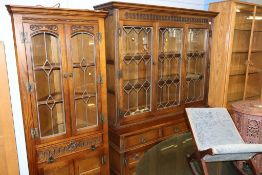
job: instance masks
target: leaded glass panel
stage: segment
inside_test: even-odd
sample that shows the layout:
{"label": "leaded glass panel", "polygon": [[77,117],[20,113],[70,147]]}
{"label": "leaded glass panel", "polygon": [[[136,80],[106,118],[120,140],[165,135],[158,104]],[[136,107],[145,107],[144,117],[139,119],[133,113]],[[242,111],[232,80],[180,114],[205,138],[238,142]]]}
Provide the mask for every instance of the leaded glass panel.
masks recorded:
{"label": "leaded glass panel", "polygon": [[120,107],[123,112],[123,116],[133,115],[146,112],[151,110],[151,80],[152,58],[152,33],[153,35],[152,27],[130,26],[124,26],[122,32],[122,53],[120,58],[121,62],[122,78],[120,86],[121,90],[120,92],[122,97],[120,103]]}
{"label": "leaded glass panel", "polygon": [[186,79],[185,98],[185,102],[188,103],[193,102],[200,101],[204,99],[204,95],[206,74],[207,55],[208,33],[208,29],[189,29],[188,36],[188,44],[186,56]]}
{"label": "leaded glass panel", "polygon": [[96,62],[95,58],[96,54],[95,49],[96,51],[94,36],[93,34],[86,32],[81,32],[74,34],[71,38],[71,52],[73,67],[74,91],[74,105],[76,120],[76,126],[78,130],[80,129],[92,127],[97,126],[98,122],[97,117],[97,97],[96,74]]}
{"label": "leaded glass panel", "polygon": [[47,32],[43,32],[35,35],[31,37],[32,44],[32,48],[33,56],[32,54],[33,71],[36,90],[37,109],[38,121],[40,133],[40,137],[49,137],[64,133],[66,129],[65,125],[64,106],[63,93],[62,88],[61,69],[61,59],[59,55],[59,45],[57,36],[53,34]]}
{"label": "leaded glass panel", "polygon": [[158,105],[158,109],[159,109],[180,105],[180,90],[181,80],[180,82],[181,76],[181,63],[182,55],[183,41],[182,43],[183,35],[183,28],[159,28],[159,44],[158,67]]}

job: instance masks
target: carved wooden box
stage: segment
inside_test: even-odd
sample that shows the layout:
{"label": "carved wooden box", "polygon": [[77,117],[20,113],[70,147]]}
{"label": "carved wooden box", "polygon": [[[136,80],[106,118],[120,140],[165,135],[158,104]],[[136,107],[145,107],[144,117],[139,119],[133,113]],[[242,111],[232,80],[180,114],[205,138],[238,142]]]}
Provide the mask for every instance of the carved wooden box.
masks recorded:
{"label": "carved wooden box", "polygon": [[[249,101],[242,101],[236,102],[232,104],[233,110],[233,119],[243,139],[246,143],[262,143],[262,101],[256,100],[257,101],[251,100],[247,100]],[[258,155],[254,157],[254,159],[255,163],[258,168],[260,173],[262,172],[262,155]]]}

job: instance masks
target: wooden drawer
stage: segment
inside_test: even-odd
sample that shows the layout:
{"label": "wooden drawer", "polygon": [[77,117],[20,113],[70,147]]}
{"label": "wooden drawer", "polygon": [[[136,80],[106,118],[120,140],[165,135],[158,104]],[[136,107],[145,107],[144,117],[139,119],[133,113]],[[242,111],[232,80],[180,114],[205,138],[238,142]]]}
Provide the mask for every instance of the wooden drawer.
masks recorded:
{"label": "wooden drawer", "polygon": [[134,135],[128,136],[124,139],[125,147],[126,148],[128,148],[140,145],[145,144],[156,141],[159,137],[159,129],[154,129],[152,130],[147,131]]}
{"label": "wooden drawer", "polygon": [[173,136],[171,135],[182,133],[188,130],[187,127],[186,123],[182,122],[183,123],[172,124],[174,125],[164,126],[163,129],[163,137],[164,137]]}
{"label": "wooden drawer", "polygon": [[130,165],[131,162],[132,163],[138,163],[139,160],[143,157],[144,153],[144,151],[140,152],[138,152],[131,154],[127,155],[126,159]]}
{"label": "wooden drawer", "polygon": [[127,154],[124,161],[125,163],[125,171],[126,175],[135,175],[135,170],[138,163],[141,158],[143,157],[144,153],[145,150],[141,150],[143,151],[133,153]]}
{"label": "wooden drawer", "polygon": [[52,144],[50,145],[37,147],[37,162],[40,163],[51,163],[55,161],[56,159],[73,154],[81,151],[90,150],[94,150],[98,147],[101,146],[103,141],[102,134],[98,134],[94,136],[84,137],[75,138],[73,139],[63,140],[60,142],[55,143],[57,144]]}

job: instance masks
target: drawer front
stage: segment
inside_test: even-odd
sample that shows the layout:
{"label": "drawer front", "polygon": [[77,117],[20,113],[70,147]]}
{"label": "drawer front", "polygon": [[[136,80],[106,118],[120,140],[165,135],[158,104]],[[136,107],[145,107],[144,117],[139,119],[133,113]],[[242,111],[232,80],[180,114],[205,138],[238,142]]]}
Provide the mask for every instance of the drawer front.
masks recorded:
{"label": "drawer front", "polygon": [[61,157],[76,153],[82,151],[90,149],[90,150],[94,150],[98,147],[102,145],[103,140],[102,138],[102,134],[97,134],[99,135],[88,137],[78,138],[60,142],[58,143],[43,147],[38,147],[37,150],[37,162],[40,163],[50,163],[54,162],[57,158],[61,158]]}
{"label": "drawer front", "polygon": [[131,154],[127,155],[127,158],[126,158],[129,164],[132,163],[130,164],[134,163],[138,163],[138,162],[144,155],[144,151],[142,152],[138,152]]}
{"label": "drawer front", "polygon": [[188,130],[187,127],[186,123],[179,123],[177,124],[166,126],[163,127],[163,137],[164,137],[173,136],[171,135],[182,133]]}
{"label": "drawer front", "polygon": [[153,129],[155,130],[146,131],[142,133],[136,134],[138,135],[127,136],[125,139],[125,148],[127,148],[140,145],[145,144],[152,141],[157,140],[159,137],[159,129]]}

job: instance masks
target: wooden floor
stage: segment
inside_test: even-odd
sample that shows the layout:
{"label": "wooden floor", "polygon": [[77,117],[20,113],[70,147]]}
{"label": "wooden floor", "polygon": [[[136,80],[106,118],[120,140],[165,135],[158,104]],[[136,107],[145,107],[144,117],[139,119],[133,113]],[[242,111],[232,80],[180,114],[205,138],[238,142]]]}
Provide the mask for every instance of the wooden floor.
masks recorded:
{"label": "wooden floor", "polygon": [[[182,135],[171,138],[155,146],[148,151],[140,161],[137,167],[137,175],[192,175],[192,174],[186,160],[186,155],[194,152],[195,149],[190,132]],[[217,163],[208,163],[209,174],[214,175],[238,175],[239,173],[235,168],[232,162],[221,162]],[[201,171],[199,168],[198,163],[196,163],[196,167]]]}

